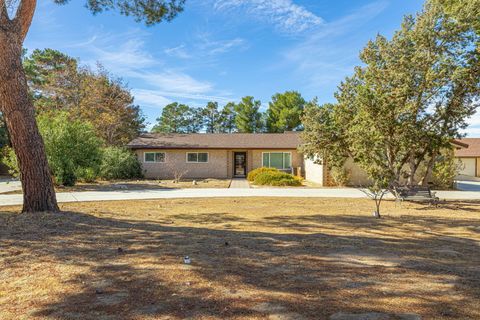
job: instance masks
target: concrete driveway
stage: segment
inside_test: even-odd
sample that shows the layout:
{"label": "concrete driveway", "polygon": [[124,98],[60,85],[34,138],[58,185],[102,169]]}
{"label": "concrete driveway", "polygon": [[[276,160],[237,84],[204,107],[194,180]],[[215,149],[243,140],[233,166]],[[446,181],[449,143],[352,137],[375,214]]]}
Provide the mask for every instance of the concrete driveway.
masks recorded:
{"label": "concrete driveway", "polygon": [[21,190],[21,185],[20,181],[7,178],[0,178],[0,194],[13,191]]}
{"label": "concrete driveway", "polygon": [[458,190],[467,191],[475,191],[480,192],[480,181],[473,181],[459,180],[457,181],[456,182],[456,186]]}
{"label": "concrete driveway", "polygon": [[[213,188],[209,189],[172,189],[140,190],[130,191],[126,190],[118,191],[57,193],[57,198],[59,202],[107,201],[112,200],[134,200],[157,199],[188,198],[198,198],[239,197],[295,197],[340,198],[366,198],[366,195],[361,190],[352,188],[324,188],[320,189],[292,188],[262,188],[240,189],[220,189]],[[438,191],[437,196],[442,200],[480,200],[480,191]],[[13,194],[9,195],[0,195],[0,206],[13,205],[18,205],[22,204],[23,196],[20,194]]]}

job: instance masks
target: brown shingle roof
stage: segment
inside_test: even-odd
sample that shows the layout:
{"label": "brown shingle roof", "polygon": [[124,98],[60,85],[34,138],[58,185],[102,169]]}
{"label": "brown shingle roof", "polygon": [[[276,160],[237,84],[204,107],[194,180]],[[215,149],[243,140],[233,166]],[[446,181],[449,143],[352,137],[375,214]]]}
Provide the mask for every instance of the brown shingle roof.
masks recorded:
{"label": "brown shingle roof", "polygon": [[468,148],[464,148],[456,150],[455,151],[455,156],[458,157],[480,157],[480,138],[464,138],[459,140],[459,141],[468,145]]}
{"label": "brown shingle roof", "polygon": [[298,132],[288,132],[286,133],[266,133],[252,134],[242,133],[220,134],[158,134],[150,133],[141,135],[126,146],[133,149],[219,149],[296,149],[300,143],[300,136]]}

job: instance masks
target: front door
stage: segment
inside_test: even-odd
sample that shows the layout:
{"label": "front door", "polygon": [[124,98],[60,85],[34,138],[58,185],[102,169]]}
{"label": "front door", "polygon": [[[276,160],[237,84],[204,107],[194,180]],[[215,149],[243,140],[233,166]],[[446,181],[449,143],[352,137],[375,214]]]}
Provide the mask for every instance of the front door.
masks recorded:
{"label": "front door", "polygon": [[246,176],[246,169],[247,171],[246,165],[247,161],[246,160],[246,152],[234,152],[234,176],[238,177],[239,176]]}

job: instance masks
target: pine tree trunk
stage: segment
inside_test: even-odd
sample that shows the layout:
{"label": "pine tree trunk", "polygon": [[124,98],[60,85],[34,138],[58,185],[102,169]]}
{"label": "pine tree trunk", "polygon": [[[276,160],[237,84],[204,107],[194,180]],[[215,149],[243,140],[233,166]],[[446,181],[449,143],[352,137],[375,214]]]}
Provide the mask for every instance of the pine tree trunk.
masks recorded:
{"label": "pine tree trunk", "polygon": [[23,212],[55,211],[59,210],[48,165],[43,141],[36,123],[33,105],[29,96],[27,83],[21,60],[22,54],[22,40],[15,31],[4,30],[0,29],[0,110],[4,115],[10,137],[11,142],[17,156],[20,171],[24,198]]}

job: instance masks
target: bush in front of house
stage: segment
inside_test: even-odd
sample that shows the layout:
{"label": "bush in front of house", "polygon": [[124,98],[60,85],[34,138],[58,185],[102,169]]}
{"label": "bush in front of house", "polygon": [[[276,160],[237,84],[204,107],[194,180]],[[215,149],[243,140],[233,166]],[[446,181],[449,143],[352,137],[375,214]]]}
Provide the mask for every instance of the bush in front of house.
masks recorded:
{"label": "bush in front of house", "polygon": [[290,174],[276,170],[266,170],[256,175],[254,181],[253,181],[255,185],[272,186],[302,186],[301,179]]}
{"label": "bush in front of house", "polygon": [[100,177],[107,180],[141,178],[142,176],[142,171],[141,166],[135,154],[128,150],[124,148],[116,147],[112,146],[104,149],[100,169]]}
{"label": "bush in front of house", "polygon": [[275,168],[261,167],[260,167],[249,172],[247,178],[248,181],[253,182],[257,176],[257,175],[270,172],[280,172],[279,170]]}
{"label": "bush in front of house", "polygon": [[42,114],[37,117],[37,122],[44,141],[49,165],[55,181],[56,185],[72,186],[79,180],[89,181],[94,180],[98,174],[100,166],[102,153],[101,150],[102,141],[95,134],[93,126],[88,122],[77,120],[72,120],[66,112]]}

